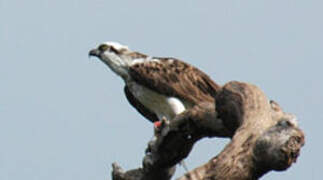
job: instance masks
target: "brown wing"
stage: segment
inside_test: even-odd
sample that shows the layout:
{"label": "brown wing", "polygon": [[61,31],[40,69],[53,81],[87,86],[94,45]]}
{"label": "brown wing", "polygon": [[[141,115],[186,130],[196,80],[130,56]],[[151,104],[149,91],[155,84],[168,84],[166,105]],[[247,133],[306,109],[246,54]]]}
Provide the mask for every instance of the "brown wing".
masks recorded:
{"label": "brown wing", "polygon": [[129,102],[139,113],[152,122],[158,121],[158,118],[155,113],[152,112],[139,102],[133,95],[130,91],[126,85],[124,88],[124,90],[125,94]]}
{"label": "brown wing", "polygon": [[186,63],[176,59],[170,58],[154,58],[160,61],[149,61],[135,64],[129,68],[129,73],[132,78],[135,82],[151,89],[152,90],[164,95],[176,97],[183,99],[190,103],[195,104],[204,101],[212,102],[216,93],[220,87],[214,82],[204,73],[198,69]]}

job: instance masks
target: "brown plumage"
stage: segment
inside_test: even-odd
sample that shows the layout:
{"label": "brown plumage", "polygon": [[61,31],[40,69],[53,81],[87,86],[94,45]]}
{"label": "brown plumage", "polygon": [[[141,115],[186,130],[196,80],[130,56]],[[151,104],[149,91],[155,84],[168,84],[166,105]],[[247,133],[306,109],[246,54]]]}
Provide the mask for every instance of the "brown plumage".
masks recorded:
{"label": "brown plumage", "polygon": [[182,99],[189,103],[193,105],[202,102],[214,102],[214,97],[219,87],[216,83],[211,80],[210,77],[198,69],[182,61],[172,58],[152,58],[160,61],[148,61],[141,63],[134,64],[134,65],[129,67],[129,74],[135,82],[161,94],[168,96],[175,97]]}
{"label": "brown plumage", "polygon": [[122,78],[126,85],[124,89],[125,94],[130,104],[141,114],[152,122],[160,120],[164,117],[170,120],[187,109],[201,102],[214,102],[214,97],[220,87],[210,79],[209,76],[198,69],[182,61],[172,58],[151,57],[147,55],[130,50],[128,47],[115,42],[108,42],[102,44],[97,48],[90,51],[89,55],[98,57],[114,72]]}

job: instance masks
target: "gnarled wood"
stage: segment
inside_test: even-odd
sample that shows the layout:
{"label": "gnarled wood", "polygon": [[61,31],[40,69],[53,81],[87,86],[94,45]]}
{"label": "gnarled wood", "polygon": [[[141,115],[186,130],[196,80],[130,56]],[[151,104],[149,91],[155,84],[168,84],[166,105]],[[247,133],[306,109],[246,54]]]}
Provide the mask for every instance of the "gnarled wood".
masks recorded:
{"label": "gnarled wood", "polygon": [[150,142],[148,146],[146,155],[143,161],[143,168],[132,170],[124,172],[114,163],[113,180],[137,180],[154,179],[166,180],[170,179],[173,174],[175,169],[175,165],[188,156],[195,142],[204,137],[227,137],[232,138],[231,142],[224,148],[222,152],[202,166],[196,168],[179,178],[180,180],[221,179],[237,179],[241,180],[246,179],[257,179],[266,173],[272,170],[286,170],[297,159],[300,149],[304,143],[304,134],[297,126],[296,120],[295,116],[283,112],[277,103],[273,101],[269,101],[263,92],[255,86],[250,84],[237,82],[233,81],[222,87],[215,97],[216,104],[204,103],[197,105],[174,118],[169,123],[165,123],[161,130],[157,133],[155,139]]}

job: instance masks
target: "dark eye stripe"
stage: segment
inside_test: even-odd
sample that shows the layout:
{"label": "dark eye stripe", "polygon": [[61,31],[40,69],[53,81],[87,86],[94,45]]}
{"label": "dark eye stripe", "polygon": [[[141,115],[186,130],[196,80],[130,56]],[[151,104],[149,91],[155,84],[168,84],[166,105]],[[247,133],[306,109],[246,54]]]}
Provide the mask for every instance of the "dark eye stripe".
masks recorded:
{"label": "dark eye stripe", "polygon": [[108,45],[104,44],[101,45],[97,48],[101,51],[105,51],[110,47]]}
{"label": "dark eye stripe", "polygon": [[115,52],[113,53],[119,54],[119,51],[117,50],[112,46],[110,47],[110,51]]}

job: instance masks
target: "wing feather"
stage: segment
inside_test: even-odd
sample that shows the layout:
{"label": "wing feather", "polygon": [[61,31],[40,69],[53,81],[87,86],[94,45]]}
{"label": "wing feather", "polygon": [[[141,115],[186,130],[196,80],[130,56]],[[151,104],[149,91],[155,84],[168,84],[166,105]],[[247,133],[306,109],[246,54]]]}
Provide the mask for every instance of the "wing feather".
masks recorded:
{"label": "wing feather", "polygon": [[213,82],[210,77],[198,69],[182,61],[172,58],[154,58],[160,61],[144,61],[140,63],[137,63],[129,67],[129,73],[131,77],[135,82],[151,89],[152,90],[165,95],[180,98],[193,105],[203,101],[213,102],[217,91],[219,90],[220,86]]}

